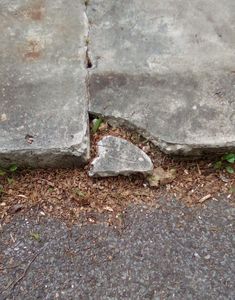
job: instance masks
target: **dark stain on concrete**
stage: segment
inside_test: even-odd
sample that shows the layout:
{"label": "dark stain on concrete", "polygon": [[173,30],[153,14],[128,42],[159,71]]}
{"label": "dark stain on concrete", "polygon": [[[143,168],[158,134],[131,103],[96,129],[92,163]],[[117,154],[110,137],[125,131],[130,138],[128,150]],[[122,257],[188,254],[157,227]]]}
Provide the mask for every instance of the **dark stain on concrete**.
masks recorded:
{"label": "dark stain on concrete", "polygon": [[[183,76],[179,74],[176,76],[173,74],[150,76],[149,74],[133,75],[122,73],[116,73],[109,72],[101,74],[92,74],[90,78],[90,89],[91,95],[103,90],[107,88],[116,89],[125,87],[130,88],[137,90],[142,87],[151,86],[155,88],[160,88],[169,89],[177,86],[177,90],[181,90],[183,92],[189,90],[198,88],[198,83],[196,79],[192,75],[188,74],[188,76]],[[177,80],[174,79],[177,78]]]}

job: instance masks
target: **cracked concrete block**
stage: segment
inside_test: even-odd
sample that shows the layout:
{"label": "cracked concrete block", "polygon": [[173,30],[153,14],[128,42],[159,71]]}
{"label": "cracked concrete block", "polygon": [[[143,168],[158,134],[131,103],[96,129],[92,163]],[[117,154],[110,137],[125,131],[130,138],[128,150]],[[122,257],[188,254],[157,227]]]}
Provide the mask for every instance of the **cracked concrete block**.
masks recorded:
{"label": "cracked concrete block", "polygon": [[89,147],[86,80],[87,72],[84,65],[86,49],[85,40],[87,33],[87,19],[84,12],[85,8],[83,1],[68,1],[64,0],[46,1],[38,0],[32,1],[24,0],[10,1],[0,0],[0,26],[1,30],[0,45],[0,165],[8,165],[12,163],[37,167],[50,167],[79,165],[87,161],[89,154]]}
{"label": "cracked concrete block", "polygon": [[137,174],[137,173],[146,174],[151,174],[153,169],[153,165],[151,160],[147,154],[135,145],[124,139],[112,136],[105,136],[102,140],[98,142],[98,157],[93,160],[89,174],[90,176],[99,177],[107,177],[111,176]]}
{"label": "cracked concrete block", "polygon": [[89,51],[93,64],[93,68],[90,72],[90,112],[97,115],[103,115],[113,123],[136,129],[145,136],[149,138],[166,153],[189,155],[200,155],[214,151],[217,153],[235,150],[235,37],[234,33],[235,23],[235,2],[231,0],[219,1],[220,0],[170,1],[153,0],[107,1],[92,0],[88,8],[88,17],[91,25]]}

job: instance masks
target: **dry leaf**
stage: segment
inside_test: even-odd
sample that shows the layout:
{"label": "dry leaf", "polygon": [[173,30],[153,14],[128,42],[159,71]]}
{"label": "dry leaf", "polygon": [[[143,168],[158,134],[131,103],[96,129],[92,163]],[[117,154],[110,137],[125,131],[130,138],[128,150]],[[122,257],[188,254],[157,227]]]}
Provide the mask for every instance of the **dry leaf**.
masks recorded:
{"label": "dry leaf", "polygon": [[153,170],[153,174],[147,177],[147,180],[150,186],[153,187],[158,187],[161,185],[165,185],[171,183],[176,177],[176,170],[174,169],[168,170],[170,171],[165,171],[162,167],[158,167]]}

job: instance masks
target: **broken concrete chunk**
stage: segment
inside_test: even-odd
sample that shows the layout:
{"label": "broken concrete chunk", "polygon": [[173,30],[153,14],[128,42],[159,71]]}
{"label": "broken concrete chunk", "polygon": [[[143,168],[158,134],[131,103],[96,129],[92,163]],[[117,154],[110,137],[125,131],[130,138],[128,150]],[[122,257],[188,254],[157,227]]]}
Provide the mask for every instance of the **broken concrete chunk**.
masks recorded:
{"label": "broken concrete chunk", "polygon": [[98,142],[98,157],[93,160],[89,174],[91,176],[100,177],[104,177],[122,175],[128,176],[127,175],[139,173],[144,174],[151,174],[153,169],[153,165],[148,155],[139,148],[128,141],[121,138],[110,136],[105,136],[102,140]]}

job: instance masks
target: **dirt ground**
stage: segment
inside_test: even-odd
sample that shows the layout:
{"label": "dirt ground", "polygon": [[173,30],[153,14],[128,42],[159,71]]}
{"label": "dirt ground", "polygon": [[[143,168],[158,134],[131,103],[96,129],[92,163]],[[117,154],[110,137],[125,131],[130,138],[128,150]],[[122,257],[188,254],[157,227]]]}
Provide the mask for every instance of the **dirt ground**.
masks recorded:
{"label": "dirt ground", "polygon": [[[235,175],[227,173],[223,168],[216,170],[214,166],[218,159],[210,158],[192,161],[184,161],[166,156],[158,150],[148,141],[133,132],[128,132],[123,129],[110,127],[107,123],[103,123],[99,129],[91,138],[92,158],[96,156],[96,142],[106,135],[112,135],[122,137],[132,142],[141,148],[151,157],[155,168],[160,166],[165,170],[176,169],[176,177],[172,183],[166,184],[156,188],[150,187],[145,177],[141,176],[120,177],[97,179],[88,177],[89,165],[79,169],[18,170],[6,174],[0,177],[1,194],[0,197],[0,217],[2,224],[8,222],[13,216],[19,212],[29,211],[36,208],[37,213],[42,216],[46,215],[65,220],[66,222],[73,223],[78,220],[82,212],[89,212],[92,216],[92,212],[107,212],[110,216],[110,223],[118,221],[121,213],[132,203],[139,203],[151,206],[156,206],[156,200],[162,197],[172,199],[172,197],[179,199],[188,206],[203,205],[207,200],[212,199],[217,200],[221,194],[233,200],[235,192]],[[92,217],[89,217],[90,222],[93,222]]]}

